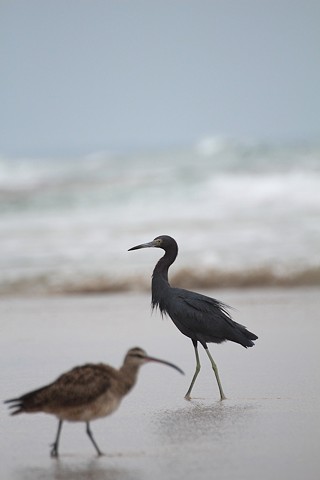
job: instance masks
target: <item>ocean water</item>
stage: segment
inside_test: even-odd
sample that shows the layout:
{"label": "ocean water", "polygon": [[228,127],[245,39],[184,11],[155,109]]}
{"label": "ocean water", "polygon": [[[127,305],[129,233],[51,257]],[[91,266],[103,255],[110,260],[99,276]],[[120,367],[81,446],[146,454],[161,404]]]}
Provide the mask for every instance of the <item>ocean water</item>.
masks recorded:
{"label": "ocean water", "polygon": [[195,288],[320,284],[320,148],[313,146],[271,146],[208,138],[189,149],[112,154],[105,152],[74,158],[0,158],[0,293],[102,292],[149,288],[152,269],[161,252],[155,249],[127,252],[131,246],[148,241],[161,234],[172,235],[179,243],[179,255],[170,272],[172,284]]}

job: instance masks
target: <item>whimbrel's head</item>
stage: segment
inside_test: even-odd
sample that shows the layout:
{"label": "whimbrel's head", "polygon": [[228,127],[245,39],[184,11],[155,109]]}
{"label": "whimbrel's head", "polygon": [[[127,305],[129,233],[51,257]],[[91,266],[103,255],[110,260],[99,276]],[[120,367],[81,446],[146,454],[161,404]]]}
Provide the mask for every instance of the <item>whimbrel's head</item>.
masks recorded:
{"label": "whimbrel's head", "polygon": [[161,363],[165,365],[169,366],[175,369],[181,373],[184,374],[184,373],[180,368],[173,364],[164,360],[153,357],[147,355],[146,351],[138,347],[134,347],[129,350],[126,355],[124,360],[124,364],[129,364],[133,365],[140,366],[146,363],[151,362]]}

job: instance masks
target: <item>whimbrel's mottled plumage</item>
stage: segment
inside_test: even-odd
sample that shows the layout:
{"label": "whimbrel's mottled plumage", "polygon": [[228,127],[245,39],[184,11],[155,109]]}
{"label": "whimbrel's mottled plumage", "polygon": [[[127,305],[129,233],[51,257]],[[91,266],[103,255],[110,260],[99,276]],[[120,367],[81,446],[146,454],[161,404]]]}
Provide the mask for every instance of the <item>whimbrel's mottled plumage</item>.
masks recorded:
{"label": "whimbrel's mottled plumage", "polygon": [[98,418],[107,416],[118,408],[122,399],[132,388],[135,384],[140,366],[148,362],[159,362],[170,366],[182,372],[179,368],[168,362],[147,355],[145,351],[137,347],[129,350],[120,369],[116,369],[103,363],[78,366],[63,374],[50,384],[16,398],[8,400],[4,403],[11,403],[12,415],[23,413],[31,413],[42,412],[55,415],[59,420],[58,430],[55,441],[52,446],[51,455],[55,457],[58,456],[58,445],[63,421],[80,422],[86,422],[86,430],[99,456],[101,452],[91,433],[89,422]]}

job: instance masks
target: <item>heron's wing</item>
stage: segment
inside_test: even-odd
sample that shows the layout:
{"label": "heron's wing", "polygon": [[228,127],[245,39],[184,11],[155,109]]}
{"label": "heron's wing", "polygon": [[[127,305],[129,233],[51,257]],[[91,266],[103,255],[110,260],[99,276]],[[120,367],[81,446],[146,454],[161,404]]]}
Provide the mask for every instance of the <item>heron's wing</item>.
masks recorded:
{"label": "heron's wing", "polygon": [[229,312],[228,311],[231,307],[211,297],[206,296],[202,294],[197,293],[182,289],[176,289],[175,295],[177,299],[178,297],[180,303],[179,307],[182,308],[191,315],[199,316],[204,315],[211,315],[214,317],[219,317],[233,325],[234,323]]}
{"label": "heron's wing", "polygon": [[256,335],[246,329],[246,327],[234,321],[227,310],[228,306],[210,297],[183,289],[171,288],[166,300],[165,310],[182,333],[194,340],[200,341],[203,345],[207,342],[219,343],[228,340],[238,343],[247,348],[254,345],[253,340],[257,339]]}
{"label": "heron's wing", "polygon": [[212,334],[214,330],[224,336],[226,329],[234,328],[236,324],[231,317],[227,310],[228,306],[210,297],[183,289],[171,289],[172,293],[168,306],[167,311],[173,320],[182,331],[187,334],[193,331],[205,334],[210,332]]}

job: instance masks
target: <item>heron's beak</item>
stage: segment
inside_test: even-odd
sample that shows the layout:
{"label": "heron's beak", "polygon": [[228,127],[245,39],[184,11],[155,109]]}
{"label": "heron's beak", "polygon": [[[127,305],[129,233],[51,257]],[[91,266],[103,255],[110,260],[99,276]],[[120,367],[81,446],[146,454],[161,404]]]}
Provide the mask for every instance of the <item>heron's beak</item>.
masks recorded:
{"label": "heron's beak", "polygon": [[153,247],[155,246],[154,241],[153,241],[146,243],[135,246],[127,250],[129,251],[145,248]]}
{"label": "heron's beak", "polygon": [[182,371],[178,366],[177,366],[171,363],[164,360],[159,359],[154,357],[146,356],[145,357],[145,361],[148,362],[152,362],[161,363],[165,365],[169,366],[175,369],[180,373],[184,375],[183,369]]}

